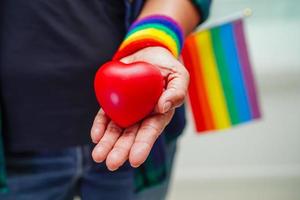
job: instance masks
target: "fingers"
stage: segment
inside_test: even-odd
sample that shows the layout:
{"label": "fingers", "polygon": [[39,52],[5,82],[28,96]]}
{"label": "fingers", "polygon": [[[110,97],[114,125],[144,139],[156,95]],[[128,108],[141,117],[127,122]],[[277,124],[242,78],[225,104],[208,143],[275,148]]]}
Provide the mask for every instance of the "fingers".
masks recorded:
{"label": "fingers", "polygon": [[160,113],[165,113],[172,109],[173,109],[180,106],[184,101],[187,92],[189,81],[189,75],[187,71],[183,65],[178,62],[178,63],[175,67],[175,72],[169,74],[169,75],[167,79],[167,87],[166,89],[161,96],[158,102],[156,110]]}
{"label": "fingers", "polygon": [[95,118],[91,129],[91,138],[93,142],[94,143],[98,143],[101,138],[103,135],[107,125],[110,120],[109,119],[106,115],[102,109],[100,109]]}
{"label": "fingers", "polygon": [[174,113],[174,109],[164,114],[157,114],[144,120],[141,125],[138,132],[133,145],[130,151],[129,156],[129,160],[131,164],[134,168],[139,166],[145,161],[149,154],[151,150],[154,143],[165,127],[170,121]]}
{"label": "fingers", "polygon": [[103,162],[106,158],[108,154],[111,150],[115,144],[121,134],[123,130],[117,125],[112,121],[110,121],[107,127],[103,136],[95,147],[92,153],[92,156],[95,162]]}
{"label": "fingers", "polygon": [[145,161],[149,154],[157,138],[161,133],[165,127],[170,121],[174,113],[174,109],[164,114],[157,114],[148,118],[143,121],[141,125],[137,124],[131,127],[124,130],[124,131],[119,127],[112,121],[110,121],[103,136],[92,152],[92,156],[95,162],[103,162],[106,158],[106,164],[109,170],[113,171],[119,168],[128,159],[133,167],[138,167]]}
{"label": "fingers", "polygon": [[125,129],[121,136],[116,143],[111,151],[108,155],[106,160],[106,164],[109,170],[113,171],[117,169],[122,165],[123,165],[128,158],[130,150],[134,142],[139,126],[139,124],[132,125],[134,126]]}

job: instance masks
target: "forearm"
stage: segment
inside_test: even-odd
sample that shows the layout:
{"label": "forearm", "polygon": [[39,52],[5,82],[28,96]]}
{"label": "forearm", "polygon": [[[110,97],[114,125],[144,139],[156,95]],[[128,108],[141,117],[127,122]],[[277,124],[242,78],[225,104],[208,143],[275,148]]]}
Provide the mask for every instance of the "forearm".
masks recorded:
{"label": "forearm", "polygon": [[183,31],[184,35],[188,35],[196,27],[200,20],[200,14],[198,11],[191,2],[192,1],[186,0],[147,0],[143,8],[141,13],[138,18],[142,18],[151,15],[159,14],[168,16],[174,19],[181,27]]}

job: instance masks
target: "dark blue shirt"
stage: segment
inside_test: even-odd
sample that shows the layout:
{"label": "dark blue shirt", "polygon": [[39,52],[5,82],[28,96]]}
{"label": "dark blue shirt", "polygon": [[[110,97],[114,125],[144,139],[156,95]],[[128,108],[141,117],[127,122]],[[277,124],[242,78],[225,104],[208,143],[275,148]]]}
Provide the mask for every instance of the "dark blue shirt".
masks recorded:
{"label": "dark blue shirt", "polygon": [[95,115],[99,108],[94,94],[93,85],[94,75],[99,66],[111,58],[125,35],[125,6],[122,1],[98,0],[2,0],[1,7],[0,64],[0,98],[2,110],[3,132],[6,148],[10,151],[28,151],[46,149],[54,149],[90,143],[90,129]]}

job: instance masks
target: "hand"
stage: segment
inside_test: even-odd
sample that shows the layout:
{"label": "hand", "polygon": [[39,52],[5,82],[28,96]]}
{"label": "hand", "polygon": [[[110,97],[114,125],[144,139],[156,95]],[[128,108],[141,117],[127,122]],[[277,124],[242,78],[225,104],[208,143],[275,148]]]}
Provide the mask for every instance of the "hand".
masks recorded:
{"label": "hand", "polygon": [[183,65],[177,60],[173,56],[169,51],[161,47],[148,47],[122,59],[121,62],[130,63],[138,61],[142,61],[150,63],[158,67],[167,81],[167,85],[166,89],[162,94],[156,106],[154,113],[138,123],[128,128],[124,129],[121,128],[108,118],[101,108],[95,118],[91,131],[91,137],[93,142],[97,144],[92,152],[92,156],[95,162],[102,162],[106,159],[106,164],[109,170],[113,171],[117,169],[121,166],[128,160],[133,167],[138,167],[145,161],[149,154],[155,141],[170,121],[171,121],[175,108],[180,106],[183,102],[185,98],[189,81],[189,74]]}

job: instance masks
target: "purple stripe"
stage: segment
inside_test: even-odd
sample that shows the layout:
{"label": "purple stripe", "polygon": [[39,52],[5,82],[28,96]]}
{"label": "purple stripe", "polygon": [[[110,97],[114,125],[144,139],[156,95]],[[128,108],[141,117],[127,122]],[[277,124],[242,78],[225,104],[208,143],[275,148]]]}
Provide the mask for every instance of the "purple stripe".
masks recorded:
{"label": "purple stripe", "polygon": [[158,22],[165,25],[169,28],[175,32],[179,39],[181,45],[182,47],[183,41],[183,32],[181,28],[177,22],[171,18],[167,16],[163,15],[150,15],[152,16],[145,17],[141,19],[135,21],[129,28],[129,30],[131,30],[135,28],[137,26],[141,24],[149,23],[153,23]]}
{"label": "purple stripe", "polygon": [[257,118],[261,117],[261,114],[258,101],[257,94],[254,77],[251,67],[250,60],[249,60],[247,47],[243,26],[243,21],[241,20],[237,20],[239,21],[234,22],[234,30],[236,38],[236,46],[237,44],[239,58],[242,72],[244,77],[245,83],[246,89],[247,87],[247,92],[248,100],[251,106],[251,112],[252,118]]}

